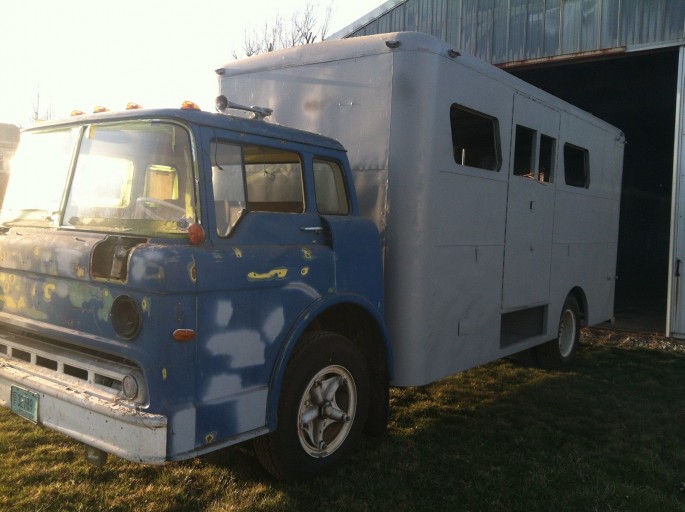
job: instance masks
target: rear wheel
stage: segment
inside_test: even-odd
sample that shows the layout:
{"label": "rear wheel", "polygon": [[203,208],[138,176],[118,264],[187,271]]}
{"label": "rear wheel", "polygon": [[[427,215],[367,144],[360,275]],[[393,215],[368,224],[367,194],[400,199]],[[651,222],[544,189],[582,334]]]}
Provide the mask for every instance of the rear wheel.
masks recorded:
{"label": "rear wheel", "polygon": [[580,308],[576,299],[573,295],[569,295],[566,300],[562,309],[558,329],[558,338],[541,345],[536,348],[536,354],[539,365],[544,368],[555,369],[559,368],[569,363],[573,358],[578,348],[580,336],[581,318]]}
{"label": "rear wheel", "polygon": [[260,461],[268,471],[278,478],[284,480],[308,478],[330,470],[346,459],[357,445],[368,413],[369,379],[365,361],[354,345],[345,337],[329,332],[317,332],[309,335],[303,340],[291,358],[284,377],[279,404],[277,429],[268,435],[255,439],[255,450]]}

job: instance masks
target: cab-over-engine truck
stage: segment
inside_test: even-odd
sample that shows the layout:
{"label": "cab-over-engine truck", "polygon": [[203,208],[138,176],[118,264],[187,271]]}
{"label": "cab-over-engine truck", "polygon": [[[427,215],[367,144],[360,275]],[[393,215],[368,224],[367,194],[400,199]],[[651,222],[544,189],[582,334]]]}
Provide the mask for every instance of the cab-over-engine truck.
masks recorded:
{"label": "cab-over-engine truck", "polygon": [[233,62],[218,70],[221,91],[218,115],[187,108],[82,115],[24,130],[0,217],[0,403],[21,416],[85,443],[87,458],[101,464],[109,452],[129,460],[155,464],[192,457],[253,438],[259,460],[279,479],[310,477],[333,468],[349,455],[363,432],[380,435],[387,424],[389,385],[417,386],[494,359],[526,351],[541,365],[556,367],[569,362],[578,346],[580,327],[612,318],[623,137],[619,130],[429,36],[401,33],[315,44]]}

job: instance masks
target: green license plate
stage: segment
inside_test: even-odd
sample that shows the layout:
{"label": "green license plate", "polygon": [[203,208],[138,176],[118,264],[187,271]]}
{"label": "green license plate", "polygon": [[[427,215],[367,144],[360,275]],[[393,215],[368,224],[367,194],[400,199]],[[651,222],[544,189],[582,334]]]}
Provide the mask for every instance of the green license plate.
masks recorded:
{"label": "green license plate", "polygon": [[35,423],[38,423],[38,415],[39,395],[30,391],[15,386],[11,386],[11,410],[15,413]]}

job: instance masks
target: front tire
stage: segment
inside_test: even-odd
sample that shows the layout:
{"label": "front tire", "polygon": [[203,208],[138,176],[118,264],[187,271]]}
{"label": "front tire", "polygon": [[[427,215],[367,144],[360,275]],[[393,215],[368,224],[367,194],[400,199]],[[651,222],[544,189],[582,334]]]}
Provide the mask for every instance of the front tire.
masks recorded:
{"label": "front tire", "polygon": [[308,334],[296,349],[287,367],[282,386],[278,412],[278,425],[276,431],[254,440],[256,454],[263,466],[279,480],[292,480],[308,478],[329,471],[347,459],[358,443],[368,414],[369,396],[369,382],[368,371],[364,360],[357,348],[346,338],[334,333],[322,331]]}
{"label": "front tire", "polygon": [[536,348],[536,354],[539,366],[543,368],[552,369],[557,369],[569,364],[574,357],[578,347],[580,338],[581,318],[581,312],[577,300],[573,295],[569,295],[564,304],[560,317],[557,339],[543,344]]}

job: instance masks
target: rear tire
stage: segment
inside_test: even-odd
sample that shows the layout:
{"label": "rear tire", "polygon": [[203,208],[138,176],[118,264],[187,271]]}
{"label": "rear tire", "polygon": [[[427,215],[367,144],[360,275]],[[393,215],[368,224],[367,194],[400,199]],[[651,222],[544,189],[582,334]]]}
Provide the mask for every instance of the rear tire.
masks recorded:
{"label": "rear tire", "polygon": [[366,364],[360,353],[348,339],[335,333],[321,331],[307,335],[296,349],[286,369],[279,402],[277,430],[254,440],[255,451],[260,462],[275,477],[282,480],[295,480],[309,478],[331,470],[346,460],[358,444],[368,414],[369,396],[369,379]]}
{"label": "rear tire", "polygon": [[574,296],[568,295],[561,312],[558,330],[558,338],[549,342],[543,344],[535,348],[538,363],[540,367],[550,369],[558,369],[570,363],[574,357],[578,347],[580,338],[581,318],[581,313],[577,300]]}

